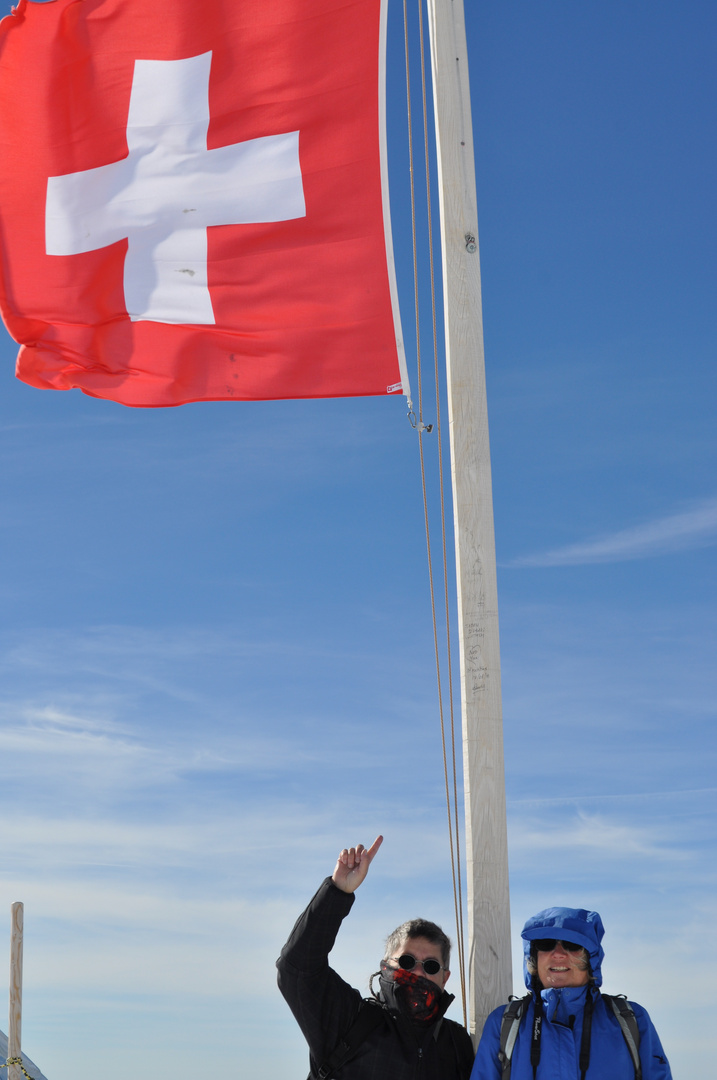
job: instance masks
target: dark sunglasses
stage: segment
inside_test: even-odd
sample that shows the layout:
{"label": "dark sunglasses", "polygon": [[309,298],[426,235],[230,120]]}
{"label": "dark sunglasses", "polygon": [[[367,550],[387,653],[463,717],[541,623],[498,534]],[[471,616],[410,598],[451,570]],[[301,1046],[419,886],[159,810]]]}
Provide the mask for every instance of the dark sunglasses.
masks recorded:
{"label": "dark sunglasses", "polygon": [[403,954],[398,957],[392,957],[391,959],[396,962],[401,969],[408,971],[413,970],[419,963],[426,975],[436,975],[439,971],[448,969],[443,968],[439,961],[433,958],[426,959],[425,961],[418,961],[415,957],[410,954]]}
{"label": "dark sunglasses", "polygon": [[571,953],[576,953],[583,950],[583,946],[573,942],[561,941],[558,939],[536,939],[531,942],[536,950],[542,952],[552,952],[559,943],[565,951]]}

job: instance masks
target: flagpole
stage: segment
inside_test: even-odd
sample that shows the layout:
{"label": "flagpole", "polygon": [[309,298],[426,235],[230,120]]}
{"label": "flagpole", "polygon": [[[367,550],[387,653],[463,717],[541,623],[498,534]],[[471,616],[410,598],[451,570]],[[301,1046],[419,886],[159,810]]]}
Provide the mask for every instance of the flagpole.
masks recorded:
{"label": "flagpole", "polygon": [[[9,1004],[8,1048],[8,1059],[21,1058],[22,979],[23,973],[23,935],[24,907],[22,903],[16,902],[11,905],[11,938]],[[8,1069],[8,1080],[22,1080],[21,1069],[16,1065],[10,1065]]]}
{"label": "flagpole", "polygon": [[491,475],[485,383],[476,193],[467,52],[463,0],[427,0],[432,60],[442,246],[447,375],[456,552],[464,764],[469,961],[470,1031],[478,1038],[489,1011],[508,1000],[512,987],[507,841],[496,571]]}

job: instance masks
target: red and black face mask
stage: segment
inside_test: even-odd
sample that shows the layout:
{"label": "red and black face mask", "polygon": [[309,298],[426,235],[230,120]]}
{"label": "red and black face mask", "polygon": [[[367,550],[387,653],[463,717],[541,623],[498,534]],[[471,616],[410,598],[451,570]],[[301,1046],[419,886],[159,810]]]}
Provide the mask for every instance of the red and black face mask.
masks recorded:
{"label": "red and black face mask", "polygon": [[412,971],[390,968],[382,962],[380,980],[387,997],[393,997],[399,1010],[414,1022],[425,1024],[435,1021],[440,1014],[440,1008],[443,991],[435,982]]}

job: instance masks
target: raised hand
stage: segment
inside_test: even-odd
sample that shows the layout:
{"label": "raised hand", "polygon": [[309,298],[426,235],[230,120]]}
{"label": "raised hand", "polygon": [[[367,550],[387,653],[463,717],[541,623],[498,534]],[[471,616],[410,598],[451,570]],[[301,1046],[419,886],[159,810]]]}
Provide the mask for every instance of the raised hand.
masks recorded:
{"label": "raised hand", "polygon": [[383,836],[379,835],[368,850],[361,844],[355,847],[344,848],[339,855],[332,877],[333,882],[342,892],[353,893],[365,879],[370,865],[383,841]]}

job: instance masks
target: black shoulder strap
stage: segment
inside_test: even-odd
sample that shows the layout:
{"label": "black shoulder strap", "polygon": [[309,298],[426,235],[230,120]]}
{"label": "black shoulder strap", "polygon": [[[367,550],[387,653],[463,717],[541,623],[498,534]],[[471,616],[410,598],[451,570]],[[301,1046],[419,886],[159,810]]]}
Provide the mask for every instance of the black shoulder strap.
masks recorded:
{"label": "black shoulder strap", "polygon": [[509,1080],[511,1073],[511,1060],[521,1021],[532,995],[529,994],[522,998],[514,998],[509,1001],[503,1013],[500,1034],[500,1046],[498,1055],[502,1068],[501,1080]]}
{"label": "black shoulder strap", "polygon": [[[464,1027],[456,1022],[443,1019],[442,1023],[446,1026],[450,1036],[450,1045],[452,1053],[448,1055],[447,1051],[443,1051],[447,1069],[452,1066],[452,1072],[457,1071],[456,1075],[467,1079],[471,1075],[475,1054],[470,1036]],[[460,1045],[457,1036],[457,1031],[461,1032]],[[445,1075],[449,1076],[451,1072],[446,1071]]]}
{"label": "black shoulder strap", "polygon": [[586,1080],[586,1074],[589,1067],[591,1046],[592,1024],[595,1000],[589,987],[586,992],[580,1049],[579,1056],[580,1080]]}
{"label": "black shoulder strap", "polygon": [[632,1059],[636,1080],[641,1080],[642,1072],[639,1054],[640,1035],[635,1014],[629,1003],[624,995],[612,995],[602,994],[603,999],[610,1005],[617,1019]]}
{"label": "black shoulder strap", "polygon": [[370,998],[363,1000],[353,1023],[332,1052],[318,1070],[317,1074],[318,1080],[328,1080],[360,1047],[366,1040],[369,1034],[383,1022],[386,1014],[382,1005],[374,999]]}

